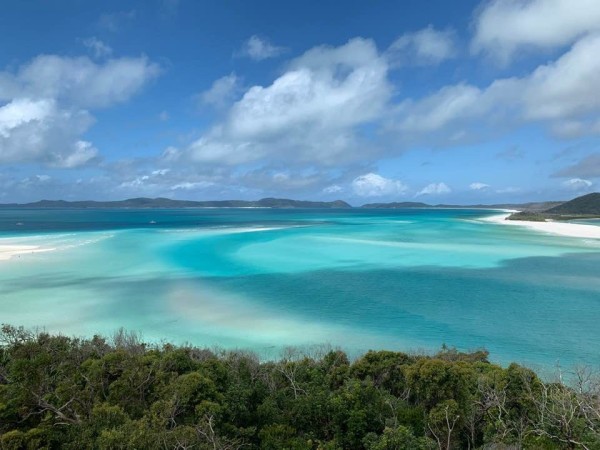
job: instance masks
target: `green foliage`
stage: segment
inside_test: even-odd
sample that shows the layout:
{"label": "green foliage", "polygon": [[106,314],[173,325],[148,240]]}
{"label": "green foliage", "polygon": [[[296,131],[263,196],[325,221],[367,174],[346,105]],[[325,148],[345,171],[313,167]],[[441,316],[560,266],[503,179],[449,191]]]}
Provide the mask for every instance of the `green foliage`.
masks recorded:
{"label": "green foliage", "polygon": [[145,345],[137,335],[120,330],[110,341],[97,336],[89,340],[33,333],[23,329],[5,326],[0,334],[0,450],[47,449],[159,449],[163,448],[297,450],[374,450],[490,448],[598,448],[600,443],[598,391],[572,390],[562,384],[545,384],[530,370],[514,364],[505,368],[489,363],[487,352],[462,353],[445,347],[435,356],[419,356],[387,351],[370,351],[352,363],[342,351],[322,352],[320,357],[310,357],[301,352],[289,350],[279,361],[260,362],[254,354],[242,352],[215,352],[191,347]]}
{"label": "green foliage", "polygon": [[570,215],[593,215],[595,216],[600,215],[600,193],[597,192],[584,195],[547,210],[546,212],[551,214]]}
{"label": "green foliage", "polygon": [[403,426],[399,426],[395,428],[385,428],[381,435],[371,433],[366,436],[364,440],[366,449],[371,450],[431,450],[436,448],[435,442],[426,437],[415,437],[413,433],[409,428]]}

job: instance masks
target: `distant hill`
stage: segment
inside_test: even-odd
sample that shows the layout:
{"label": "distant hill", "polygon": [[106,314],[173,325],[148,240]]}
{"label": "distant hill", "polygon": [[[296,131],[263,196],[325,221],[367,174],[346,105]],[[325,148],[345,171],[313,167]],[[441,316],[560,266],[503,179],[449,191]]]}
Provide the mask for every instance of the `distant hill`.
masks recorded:
{"label": "distant hill", "polygon": [[352,206],[344,201],[338,200],[330,202],[310,201],[305,201],[271,198],[265,198],[255,202],[251,202],[261,207],[280,208],[352,208]]}
{"label": "distant hill", "polygon": [[600,215],[600,193],[592,193],[575,198],[572,200],[544,211],[549,214],[570,215]]}
{"label": "distant hill", "polygon": [[[264,198],[256,201],[238,200],[195,201],[189,200],[175,200],[167,198],[149,198],[141,197],[117,201],[82,201],[44,200],[23,204],[0,204],[0,208],[37,208],[62,209],[113,208],[216,208],[244,208],[257,207],[281,209],[287,208],[340,209],[353,208],[346,201],[338,200],[328,202],[285,199],[281,198]],[[469,208],[492,209],[515,209],[523,211],[555,213],[554,209],[561,206],[565,202],[536,202],[520,204],[494,204],[458,205],[442,204],[432,205],[421,202],[391,202],[389,203],[372,203],[364,204],[359,208],[384,209],[423,208]],[[597,211],[598,198],[583,201],[587,206],[587,211],[595,203]],[[583,208],[583,203],[574,205],[576,210]],[[591,194],[580,198],[596,196],[600,194]],[[576,199],[566,203],[573,203]],[[598,213],[584,213],[588,214],[600,214]]]}
{"label": "distant hill", "polygon": [[340,208],[351,208],[350,204],[340,200],[328,202],[303,201],[287,199],[266,198],[256,201],[233,200],[215,201],[200,201],[174,200],[166,198],[133,198],[120,201],[80,201],[46,200],[31,203],[21,204],[6,204],[0,205],[0,208],[50,208],[59,209],[114,208],[187,208],[252,207],[279,208],[321,208],[325,209]]}
{"label": "distant hill", "polygon": [[508,220],[527,221],[565,220],[584,218],[593,218],[600,217],[600,193],[593,193],[581,196],[569,201],[554,205],[546,209],[542,210],[530,208],[515,208],[520,210],[520,212],[512,214],[507,218]]}
{"label": "distant hill", "polygon": [[464,208],[487,209],[513,209],[540,212],[552,207],[558,206],[564,203],[559,201],[550,201],[546,202],[533,202],[521,204],[477,204],[473,205],[447,204],[440,204],[432,205],[420,202],[402,202],[380,203],[373,203],[362,205],[361,208],[386,209],[413,208]]}
{"label": "distant hill", "polygon": [[490,205],[480,205],[482,204],[468,206],[454,205],[435,205],[439,208],[471,208],[494,209],[517,209],[521,211],[527,211],[540,212],[545,211],[549,208],[561,205],[565,202],[548,201],[550,202],[540,202],[518,203],[498,203]]}

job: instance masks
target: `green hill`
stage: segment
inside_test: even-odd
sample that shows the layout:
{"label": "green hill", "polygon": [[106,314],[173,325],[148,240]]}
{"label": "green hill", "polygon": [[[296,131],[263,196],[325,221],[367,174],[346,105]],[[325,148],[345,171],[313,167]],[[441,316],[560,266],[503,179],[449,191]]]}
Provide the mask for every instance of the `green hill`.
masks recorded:
{"label": "green hill", "polygon": [[589,193],[591,194],[584,195],[544,211],[549,214],[570,215],[600,215],[600,193]]}

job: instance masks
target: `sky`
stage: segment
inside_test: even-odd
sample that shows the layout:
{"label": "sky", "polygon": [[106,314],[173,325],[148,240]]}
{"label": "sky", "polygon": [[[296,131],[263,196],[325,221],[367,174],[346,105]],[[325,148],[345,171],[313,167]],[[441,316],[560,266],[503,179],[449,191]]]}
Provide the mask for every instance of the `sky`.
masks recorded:
{"label": "sky", "polygon": [[163,0],[98,2],[25,0],[2,3],[0,53],[0,203],[37,201],[41,199],[116,200],[134,197],[163,197],[200,200],[276,197],[318,200],[342,199],[354,204],[394,201],[420,201],[428,203],[495,203],[569,199],[600,188],[600,0],[372,1]]}

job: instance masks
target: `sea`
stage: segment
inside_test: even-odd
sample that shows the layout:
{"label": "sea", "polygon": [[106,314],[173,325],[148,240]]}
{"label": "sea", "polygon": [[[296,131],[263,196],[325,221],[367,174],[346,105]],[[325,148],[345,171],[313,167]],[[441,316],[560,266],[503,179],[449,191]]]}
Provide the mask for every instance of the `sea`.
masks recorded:
{"label": "sea", "polygon": [[483,220],[499,211],[464,209],[218,209],[0,209],[0,245],[31,246],[36,249],[0,262],[0,323],[77,336],[110,335],[120,328],[138,332],[147,342],[170,342],[214,348],[252,350],[264,358],[274,358],[286,348],[342,348],[353,358],[371,349],[433,354],[445,345],[463,351],[487,349],[492,361],[505,365],[515,362],[543,371],[586,365],[600,367],[600,240],[551,235],[516,226],[504,226]]}

